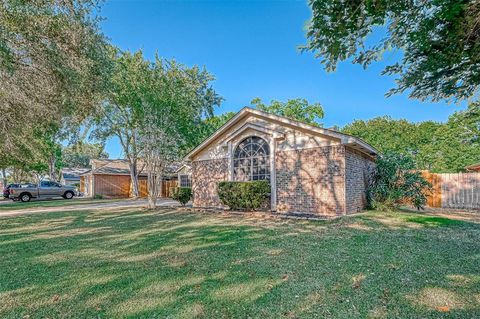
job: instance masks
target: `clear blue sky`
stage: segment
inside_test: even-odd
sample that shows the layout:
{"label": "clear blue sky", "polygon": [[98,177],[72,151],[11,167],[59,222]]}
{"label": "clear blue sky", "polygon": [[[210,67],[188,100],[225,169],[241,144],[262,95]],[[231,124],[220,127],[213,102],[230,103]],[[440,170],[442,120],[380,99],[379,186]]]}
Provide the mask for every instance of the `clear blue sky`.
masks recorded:
{"label": "clear blue sky", "polygon": [[[347,62],[342,63],[335,73],[326,73],[319,61],[310,54],[299,52],[297,47],[305,43],[304,25],[311,15],[306,1],[157,1],[133,1],[107,0],[102,7],[101,14],[105,19],[101,25],[103,31],[113,44],[124,50],[143,50],[146,57],[151,59],[157,51],[162,57],[175,59],[189,66],[197,65],[204,66],[217,77],[213,86],[225,100],[216,113],[239,110],[254,98],[259,97],[266,101],[273,99],[282,100],[299,97],[322,104],[326,115],[323,121],[326,128],[335,125],[343,126],[355,119],[367,119],[384,115],[416,121],[430,120],[445,121],[450,114],[462,107],[453,104],[420,102],[408,99],[406,94],[387,98],[383,95],[394,85],[393,78],[382,76],[383,62],[374,65],[367,70]],[[123,157],[121,149],[116,138],[107,142],[106,149],[111,158]],[[385,63],[394,62],[394,55],[387,55]]]}

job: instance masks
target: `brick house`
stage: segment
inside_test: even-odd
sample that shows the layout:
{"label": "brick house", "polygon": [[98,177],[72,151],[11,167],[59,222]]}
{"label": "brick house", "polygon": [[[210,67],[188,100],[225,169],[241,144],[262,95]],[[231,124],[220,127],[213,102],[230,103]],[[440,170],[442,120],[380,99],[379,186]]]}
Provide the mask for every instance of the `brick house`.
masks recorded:
{"label": "brick house", "polygon": [[250,108],[244,108],[229,121],[185,157],[191,163],[192,187],[194,195],[193,207],[222,208],[217,192],[217,183],[224,180],[243,181],[269,179],[271,187],[271,210],[280,213],[298,213],[328,216],[342,215],[360,211],[365,207],[366,201],[365,191],[370,170],[374,165],[374,161],[377,151],[371,146],[359,139],[336,131],[313,126]]}

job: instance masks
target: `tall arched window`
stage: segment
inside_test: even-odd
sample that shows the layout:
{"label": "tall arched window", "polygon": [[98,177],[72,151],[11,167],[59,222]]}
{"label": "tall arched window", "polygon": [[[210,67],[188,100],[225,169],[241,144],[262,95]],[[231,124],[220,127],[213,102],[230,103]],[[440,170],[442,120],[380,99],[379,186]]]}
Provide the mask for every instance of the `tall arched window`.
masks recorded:
{"label": "tall arched window", "polygon": [[264,180],[270,180],[269,145],[265,140],[259,137],[251,136],[239,143],[234,152],[233,157],[234,180],[239,181]]}

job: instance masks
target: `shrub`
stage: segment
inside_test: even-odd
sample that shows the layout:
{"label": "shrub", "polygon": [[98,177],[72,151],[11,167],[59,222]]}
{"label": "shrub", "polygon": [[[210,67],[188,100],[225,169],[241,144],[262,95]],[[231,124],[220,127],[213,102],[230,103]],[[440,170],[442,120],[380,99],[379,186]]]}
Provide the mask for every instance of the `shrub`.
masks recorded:
{"label": "shrub", "polygon": [[103,199],[103,195],[99,194],[95,194],[93,197],[93,199]]}
{"label": "shrub", "polygon": [[182,206],[185,206],[192,198],[192,189],[188,187],[174,187],[170,189],[170,192],[171,198],[175,200],[180,202]]}
{"label": "shrub", "polygon": [[426,194],[431,191],[431,184],[424,179],[416,168],[414,161],[410,156],[394,153],[387,153],[378,157],[376,163],[376,167],[373,172],[369,187],[367,189],[367,199],[371,208],[381,210],[392,210],[397,208],[402,204],[410,204],[419,209],[423,208],[426,202]]}
{"label": "shrub", "polygon": [[223,181],[218,184],[218,194],[220,199],[223,204],[228,206],[231,210],[255,210],[268,205],[268,200],[270,196],[270,186],[268,181],[262,180],[260,181],[238,182]]}

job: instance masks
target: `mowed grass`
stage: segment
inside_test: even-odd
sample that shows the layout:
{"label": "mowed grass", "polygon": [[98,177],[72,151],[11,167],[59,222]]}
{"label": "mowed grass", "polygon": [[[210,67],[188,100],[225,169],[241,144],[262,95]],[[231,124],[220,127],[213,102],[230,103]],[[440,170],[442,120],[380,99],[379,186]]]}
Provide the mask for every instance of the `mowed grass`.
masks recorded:
{"label": "mowed grass", "polygon": [[57,207],[77,205],[94,204],[104,203],[111,202],[120,201],[123,199],[102,199],[80,198],[71,200],[67,200],[59,198],[55,199],[39,200],[33,199],[29,202],[11,202],[11,199],[1,199],[0,202],[4,201],[8,203],[0,203],[0,212],[5,211],[11,211],[27,209],[32,208],[38,208],[45,207],[43,208],[53,207]]}
{"label": "mowed grass", "polygon": [[390,213],[373,212],[331,221],[303,221],[217,215],[165,209],[154,210],[131,210],[58,212],[0,219],[0,318],[312,318],[480,318],[480,226],[477,222],[408,212]]}

